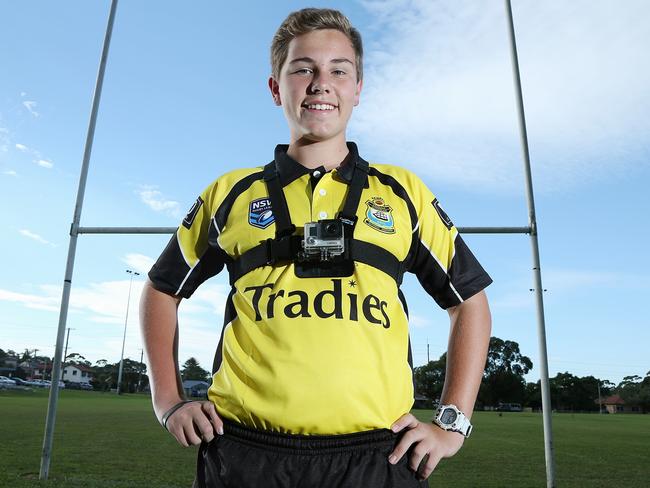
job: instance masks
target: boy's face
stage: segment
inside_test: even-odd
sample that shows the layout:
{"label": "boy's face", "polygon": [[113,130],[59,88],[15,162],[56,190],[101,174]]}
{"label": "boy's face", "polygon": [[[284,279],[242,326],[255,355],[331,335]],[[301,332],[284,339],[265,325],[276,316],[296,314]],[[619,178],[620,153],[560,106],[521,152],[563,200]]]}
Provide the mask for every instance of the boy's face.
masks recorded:
{"label": "boy's face", "polygon": [[303,139],[310,141],[321,141],[339,138],[345,143],[345,130],[354,106],[358,105],[362,82],[356,79],[355,51],[349,39],[340,31],[328,29],[314,31],[295,38],[290,42],[287,57],[280,71],[279,80],[270,77],[269,84],[275,103],[282,106],[291,131],[291,142]]}

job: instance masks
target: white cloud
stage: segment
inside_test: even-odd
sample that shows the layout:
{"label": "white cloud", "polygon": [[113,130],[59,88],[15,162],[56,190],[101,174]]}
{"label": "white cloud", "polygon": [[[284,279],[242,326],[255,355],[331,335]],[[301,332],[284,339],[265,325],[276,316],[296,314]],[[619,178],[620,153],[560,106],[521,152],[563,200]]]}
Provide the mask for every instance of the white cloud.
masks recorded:
{"label": "white cloud", "polygon": [[22,235],[36,241],[40,243],[54,246],[54,244],[49,241],[45,239],[41,236],[27,229],[22,229],[18,231]]}
{"label": "white cloud", "polygon": [[7,301],[21,304],[28,308],[50,311],[56,311],[59,309],[60,297],[47,294],[43,296],[13,292],[9,290],[0,289],[0,301]]}
{"label": "white cloud", "polygon": [[[111,361],[119,361],[129,293],[129,279],[93,283],[83,286],[72,285],[70,297],[68,323],[75,331],[71,340],[74,350],[81,352],[88,358],[107,358]],[[180,356],[183,362],[189,356],[197,356],[204,368],[209,369],[219,339],[225,302],[229,289],[227,284],[205,283],[190,300],[184,300],[179,310],[179,322],[182,339]],[[62,285],[39,285],[37,293],[23,293],[0,289],[0,301],[16,303],[28,308],[54,312],[59,312],[62,289]],[[144,282],[143,277],[133,278],[130,297],[125,356],[139,359],[139,350],[141,343],[138,325],[138,313],[140,297]],[[130,262],[145,261],[146,256],[130,255]]]}
{"label": "white cloud", "polygon": [[166,199],[156,186],[148,185],[142,185],[137,192],[139,194],[141,201],[154,211],[167,213],[169,215],[176,218],[180,218],[179,204],[177,201]]}
{"label": "white cloud", "polygon": [[148,256],[140,254],[135,253],[131,253],[122,258],[122,261],[130,268],[143,275],[147,274],[153,265],[155,261],[154,259]]}
{"label": "white cloud", "polygon": [[409,317],[409,325],[418,328],[427,328],[434,325],[432,321],[426,317],[411,314]]}
{"label": "white cloud", "polygon": [[[491,191],[520,188],[523,184],[518,132],[504,8],[502,3],[479,3],[469,0],[450,2],[387,0],[378,2],[361,2],[375,19],[374,28],[381,33],[380,40],[367,45],[365,85],[360,106],[352,120],[351,133],[385,161],[403,164],[432,179]],[[514,15],[535,184],[540,190],[561,189],[595,179],[618,177],[645,164],[629,156],[649,151],[650,145],[647,136],[650,126],[646,115],[650,108],[650,61],[645,50],[650,38],[647,26],[650,4],[639,0],[625,2],[577,0],[568,5],[551,2],[517,3]]]}
{"label": "white cloud", "polygon": [[20,95],[21,97],[25,97],[27,94],[26,92],[22,91],[21,90]]}
{"label": "white cloud", "polygon": [[227,297],[230,291],[230,287],[227,285],[216,283],[206,283],[199,287],[188,302],[184,305],[188,305],[191,303],[208,306],[215,315],[222,317],[223,315]]}
{"label": "white cloud", "polygon": [[4,176],[5,175],[12,176],[17,176],[17,172],[13,170],[7,170],[3,171]]}
{"label": "white cloud", "polygon": [[23,152],[29,152],[30,150],[28,147],[22,144],[16,143],[15,146],[17,149]]}
{"label": "white cloud", "polygon": [[42,159],[40,159],[35,161],[38,165],[44,168],[51,169],[54,165],[51,161]]}
{"label": "white cloud", "polygon": [[39,117],[40,114],[35,110],[36,105],[37,107],[37,102],[33,101],[27,101],[27,100],[22,102],[22,103],[32,116],[37,117]]}

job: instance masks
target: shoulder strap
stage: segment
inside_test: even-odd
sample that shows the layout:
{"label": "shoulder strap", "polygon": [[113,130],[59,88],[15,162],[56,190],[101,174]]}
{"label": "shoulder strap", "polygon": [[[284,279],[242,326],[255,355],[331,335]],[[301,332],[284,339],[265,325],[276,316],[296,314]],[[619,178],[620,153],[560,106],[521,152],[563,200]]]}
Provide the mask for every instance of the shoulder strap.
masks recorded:
{"label": "shoulder strap", "polygon": [[276,228],[276,237],[279,238],[292,235],[295,231],[295,227],[291,222],[289,211],[280,180],[275,161],[273,161],[264,166],[264,180],[268,188],[272,211],[274,216]]}
{"label": "shoulder strap", "polygon": [[[338,217],[353,231],[357,219],[356,215],[363,189],[367,182],[369,170],[369,166],[367,162],[359,158],[356,162],[352,178],[343,208]],[[352,237],[352,234],[345,236]]]}

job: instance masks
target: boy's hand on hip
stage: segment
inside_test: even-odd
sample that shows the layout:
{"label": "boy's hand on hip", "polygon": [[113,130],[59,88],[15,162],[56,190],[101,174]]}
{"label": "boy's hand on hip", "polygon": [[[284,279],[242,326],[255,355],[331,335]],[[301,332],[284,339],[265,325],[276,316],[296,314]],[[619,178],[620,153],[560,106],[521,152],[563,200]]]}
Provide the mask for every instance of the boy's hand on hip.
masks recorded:
{"label": "boy's hand on hip", "polygon": [[183,405],[179,408],[167,419],[166,426],[167,430],[174,436],[179,443],[185,447],[192,445],[197,445],[204,441],[209,442],[214,438],[215,434],[223,435],[223,423],[217,413],[214,403],[210,401],[192,401]]}
{"label": "boy's hand on hip", "polygon": [[[414,446],[409,461],[409,465],[412,470],[417,472],[422,479],[426,479],[432,472],[441,459],[452,457],[462,447],[465,437],[460,433],[446,431],[431,423],[420,422],[412,414],[408,413],[399,418],[391,427],[394,433],[405,431],[402,437],[388,458],[391,464],[396,464],[413,444]],[[421,462],[426,455],[428,458],[418,471]]]}

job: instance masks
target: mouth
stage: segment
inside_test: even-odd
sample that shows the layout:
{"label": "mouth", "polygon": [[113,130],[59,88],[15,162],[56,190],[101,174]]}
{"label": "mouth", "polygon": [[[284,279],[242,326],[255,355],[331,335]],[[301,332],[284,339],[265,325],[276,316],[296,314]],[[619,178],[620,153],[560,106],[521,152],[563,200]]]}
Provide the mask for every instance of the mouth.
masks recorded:
{"label": "mouth", "polygon": [[323,113],[332,112],[338,108],[337,106],[324,102],[315,102],[313,103],[302,103],[301,107],[306,109],[311,112],[316,112]]}

